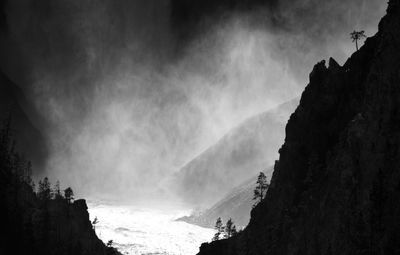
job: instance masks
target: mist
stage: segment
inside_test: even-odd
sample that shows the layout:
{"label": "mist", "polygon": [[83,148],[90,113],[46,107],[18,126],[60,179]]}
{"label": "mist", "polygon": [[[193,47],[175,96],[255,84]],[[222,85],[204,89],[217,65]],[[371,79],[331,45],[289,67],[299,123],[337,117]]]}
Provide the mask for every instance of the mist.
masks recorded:
{"label": "mist", "polygon": [[187,28],[196,34],[187,40],[176,36],[177,26],[187,25],[172,23],[170,13],[174,2],[165,0],[139,1],[38,1],[19,0],[6,2],[8,34],[1,42],[8,50],[1,55],[8,57],[8,61],[2,60],[1,68],[20,85],[43,119],[33,121],[41,128],[50,149],[45,169],[35,170],[36,179],[47,175],[53,180],[59,179],[63,185],[73,187],[78,196],[118,199],[133,202],[175,200],[176,196],[172,191],[168,179],[186,163],[215,143],[230,130],[249,118],[299,96],[307,83],[309,73],[316,62],[331,56],[342,64],[355,49],[348,35],[353,30],[365,30],[367,35],[372,35],[377,31],[378,21],[385,11],[386,3],[378,0],[368,1],[279,1],[277,7],[254,8],[244,11],[237,9],[224,13],[223,19],[207,17],[209,21]]}

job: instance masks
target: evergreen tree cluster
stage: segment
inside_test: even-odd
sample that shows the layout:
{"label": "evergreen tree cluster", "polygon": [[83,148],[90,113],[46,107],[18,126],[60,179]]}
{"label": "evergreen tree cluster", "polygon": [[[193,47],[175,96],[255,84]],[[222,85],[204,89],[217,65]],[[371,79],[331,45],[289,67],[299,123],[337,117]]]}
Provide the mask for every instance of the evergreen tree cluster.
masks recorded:
{"label": "evergreen tree cluster", "polygon": [[231,218],[227,221],[225,226],[223,226],[221,217],[219,217],[216,222],[215,226],[216,232],[212,240],[212,241],[216,241],[221,239],[224,238],[229,238],[235,236],[238,232],[235,225],[234,224],[233,220]]}
{"label": "evergreen tree cluster", "polygon": [[1,128],[0,133],[0,176],[2,180],[2,186],[5,187],[11,184],[18,190],[23,187],[24,188],[32,191],[36,198],[43,201],[47,201],[53,199],[64,199],[70,204],[74,196],[73,190],[69,187],[64,190],[64,197],[62,194],[60,187],[60,183],[58,180],[52,189],[48,176],[38,182],[37,192],[35,192],[36,186],[32,178],[32,164],[15,151],[15,140],[14,142],[11,126],[11,118],[8,118]]}
{"label": "evergreen tree cluster", "polygon": [[[213,238],[212,237],[212,241],[216,241],[221,239],[228,238],[235,236],[238,232],[235,225],[234,224],[233,220],[231,218],[227,221],[225,226],[223,225],[221,217],[219,217],[216,222],[215,227],[216,232]],[[263,201],[265,197],[267,191],[269,187],[269,183],[268,183],[266,175],[262,172],[260,172],[257,178],[256,185],[254,192],[253,200],[256,200],[256,203],[252,206],[254,207],[259,203]]]}
{"label": "evergreen tree cluster", "polygon": [[[38,181],[38,189],[36,193],[37,197],[43,201],[56,200],[64,200],[69,204],[71,204],[74,198],[74,194],[72,189],[69,187],[64,190],[64,196],[62,193],[60,187],[60,182],[57,180],[56,184],[52,188],[49,180],[48,177],[44,177],[43,180]],[[34,189],[34,186],[31,187]]]}

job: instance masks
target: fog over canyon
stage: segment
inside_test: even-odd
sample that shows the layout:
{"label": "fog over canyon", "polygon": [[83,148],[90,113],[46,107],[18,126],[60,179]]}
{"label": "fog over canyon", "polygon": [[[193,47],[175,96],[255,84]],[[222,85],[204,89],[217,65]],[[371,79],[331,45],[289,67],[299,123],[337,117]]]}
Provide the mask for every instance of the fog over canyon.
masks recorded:
{"label": "fog over canyon", "polygon": [[315,63],[333,56],[341,65],[356,50],[349,34],[354,30],[364,30],[368,37],[378,32],[378,23],[388,4],[381,0],[307,0],[262,0],[234,1],[148,0],[72,0],[0,0],[0,82],[5,84],[0,113],[3,118],[9,112],[4,106],[10,102],[16,105],[14,112],[17,148],[32,161],[33,178],[36,182],[47,176],[53,182],[59,179],[64,187],[73,186],[76,198],[87,198],[91,222],[97,215],[100,220],[96,233],[105,242],[113,238],[120,251],[136,254],[156,252],[171,254],[195,254],[202,242],[210,241],[214,233],[209,227],[209,219],[194,219],[205,221],[197,226],[174,219],[208,209],[219,202],[218,213],[223,213],[227,204],[246,205],[246,217],[236,219],[244,224],[250,219],[250,197],[242,193],[249,188],[249,178],[255,178],[260,171],[265,171],[269,181],[280,146],[284,143],[286,122],[299,104],[301,94],[309,81],[309,75]]}

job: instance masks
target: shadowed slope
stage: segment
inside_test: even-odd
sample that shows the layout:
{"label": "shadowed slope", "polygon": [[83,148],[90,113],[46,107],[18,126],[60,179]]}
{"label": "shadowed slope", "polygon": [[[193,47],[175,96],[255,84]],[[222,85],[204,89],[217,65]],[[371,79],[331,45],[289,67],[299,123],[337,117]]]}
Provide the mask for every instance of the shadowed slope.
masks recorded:
{"label": "shadowed slope", "polygon": [[380,23],[377,35],[368,39],[363,47],[357,52],[341,67],[331,58],[328,69],[323,61],[316,65],[310,76],[310,82],[303,94],[299,106],[291,117],[287,126],[285,143],[280,150],[280,158],[275,167],[272,181],[265,200],[253,210],[249,226],[238,237],[202,245],[200,254],[245,254],[249,255],[276,254],[398,254],[400,250],[399,236],[400,230],[400,110],[400,0],[390,0],[387,14]]}
{"label": "shadowed slope", "polygon": [[290,112],[298,105],[298,99],[294,99],[281,105],[276,108],[251,118],[247,120],[224,136],[221,140],[184,166],[175,176],[178,183],[178,191],[185,201],[198,205],[204,205],[209,206],[215,203],[225,195],[233,188],[238,186],[261,171],[264,171],[266,166],[272,165],[274,161],[278,156],[276,152],[283,140],[284,136],[284,127]]}

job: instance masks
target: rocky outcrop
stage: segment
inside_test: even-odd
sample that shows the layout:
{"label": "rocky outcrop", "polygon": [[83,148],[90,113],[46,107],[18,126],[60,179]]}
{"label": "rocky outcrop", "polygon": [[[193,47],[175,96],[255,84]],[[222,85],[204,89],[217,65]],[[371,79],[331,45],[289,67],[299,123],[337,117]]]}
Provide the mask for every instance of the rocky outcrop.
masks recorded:
{"label": "rocky outcrop", "polygon": [[89,217],[85,200],[81,199],[76,201],[72,204],[68,204],[65,200],[50,200],[44,209],[36,211],[42,219],[34,223],[34,230],[37,230],[41,228],[40,223],[46,220],[48,216],[48,231],[49,229],[47,244],[51,249],[51,253],[58,254],[65,253],[65,247],[70,247],[66,250],[72,250],[74,254],[106,254],[106,248],[102,241],[97,238]]}
{"label": "rocky outcrop", "polygon": [[0,129],[0,217],[1,221],[0,242],[0,254],[43,255],[65,255],[69,254],[80,255],[119,255],[118,251],[111,247],[107,247],[97,236],[90,221],[85,200],[78,200],[72,203],[60,195],[54,195],[50,198],[50,187],[47,188],[48,194],[45,199],[43,190],[38,194],[33,191],[30,173],[30,165],[19,154],[15,153],[8,123],[5,127]]}
{"label": "rocky outcrop", "polygon": [[324,61],[317,64],[310,75],[310,82],[303,93],[300,104],[291,117],[286,128],[286,140],[280,151],[280,159],[276,164],[270,187],[265,200],[253,210],[248,227],[236,237],[202,245],[199,254],[203,255],[212,254],[258,254],[400,254],[400,149],[400,0],[390,0],[387,13],[380,23],[378,33],[367,40],[364,46],[358,51],[341,67],[331,58],[327,67]]}
{"label": "rocky outcrop", "polygon": [[116,255],[121,254],[111,247],[107,247],[96,235],[90,220],[85,200],[77,200],[72,204],[68,204],[65,199],[50,200],[45,202],[38,199],[32,191],[30,187],[26,185],[22,185],[15,189],[14,188],[0,189],[2,196],[6,191],[11,197],[1,199],[2,205],[7,204],[0,214],[3,221],[1,237],[1,246],[0,250],[1,254],[71,254],[78,255],[82,254],[93,255]]}

